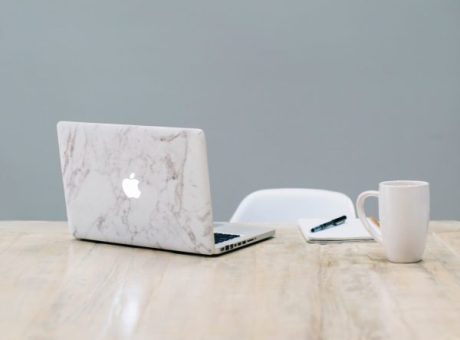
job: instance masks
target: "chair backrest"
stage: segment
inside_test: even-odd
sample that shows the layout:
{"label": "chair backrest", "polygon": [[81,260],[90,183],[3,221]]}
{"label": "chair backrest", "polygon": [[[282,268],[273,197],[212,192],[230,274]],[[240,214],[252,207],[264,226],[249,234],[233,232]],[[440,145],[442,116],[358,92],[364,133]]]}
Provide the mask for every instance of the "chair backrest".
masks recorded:
{"label": "chair backrest", "polygon": [[295,224],[299,218],[333,218],[342,215],[347,215],[348,218],[355,218],[354,204],[349,197],[342,193],[332,191],[313,189],[268,189],[256,191],[250,194],[244,198],[233,215],[230,221],[235,222],[274,223],[278,223]]}

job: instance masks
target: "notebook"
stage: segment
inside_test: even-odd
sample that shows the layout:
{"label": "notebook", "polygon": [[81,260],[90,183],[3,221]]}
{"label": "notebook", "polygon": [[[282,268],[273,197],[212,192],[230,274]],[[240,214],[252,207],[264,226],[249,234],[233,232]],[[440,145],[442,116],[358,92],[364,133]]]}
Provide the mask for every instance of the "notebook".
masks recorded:
{"label": "notebook", "polygon": [[330,220],[322,218],[323,219],[299,219],[298,222],[299,229],[300,229],[307,242],[337,241],[368,241],[373,239],[358,218],[351,219],[347,219],[345,223],[335,227],[317,232],[311,233],[310,229]]}

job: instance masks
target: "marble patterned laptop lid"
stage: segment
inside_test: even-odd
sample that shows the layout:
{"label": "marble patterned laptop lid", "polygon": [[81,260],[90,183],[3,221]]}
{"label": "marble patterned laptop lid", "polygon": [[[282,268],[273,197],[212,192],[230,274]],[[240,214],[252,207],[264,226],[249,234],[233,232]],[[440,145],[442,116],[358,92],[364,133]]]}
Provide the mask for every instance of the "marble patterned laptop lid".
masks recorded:
{"label": "marble patterned laptop lid", "polygon": [[69,227],[73,235],[77,238],[180,251],[205,254],[214,253],[214,243],[211,199],[205,137],[202,130],[194,129],[70,122],[59,122],[57,126],[62,174]]}

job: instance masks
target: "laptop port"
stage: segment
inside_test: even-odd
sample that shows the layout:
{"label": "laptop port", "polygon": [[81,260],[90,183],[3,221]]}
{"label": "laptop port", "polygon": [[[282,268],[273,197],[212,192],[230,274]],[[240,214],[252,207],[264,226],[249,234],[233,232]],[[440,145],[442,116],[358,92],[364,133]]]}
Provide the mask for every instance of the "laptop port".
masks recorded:
{"label": "laptop port", "polygon": [[225,250],[229,250],[229,246],[227,246],[229,245],[225,246]]}

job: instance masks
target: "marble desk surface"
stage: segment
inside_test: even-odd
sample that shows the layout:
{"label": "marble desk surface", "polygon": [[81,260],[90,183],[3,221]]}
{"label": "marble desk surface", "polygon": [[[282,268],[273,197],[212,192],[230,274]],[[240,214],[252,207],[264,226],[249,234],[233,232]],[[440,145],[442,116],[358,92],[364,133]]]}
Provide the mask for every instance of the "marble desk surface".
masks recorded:
{"label": "marble desk surface", "polygon": [[415,264],[393,264],[386,261],[381,248],[375,242],[320,245],[306,243],[295,226],[278,226],[276,238],[218,257],[209,257],[74,240],[63,222],[0,222],[0,335],[4,339],[240,339],[460,339],[460,222],[432,222],[423,261]]}

